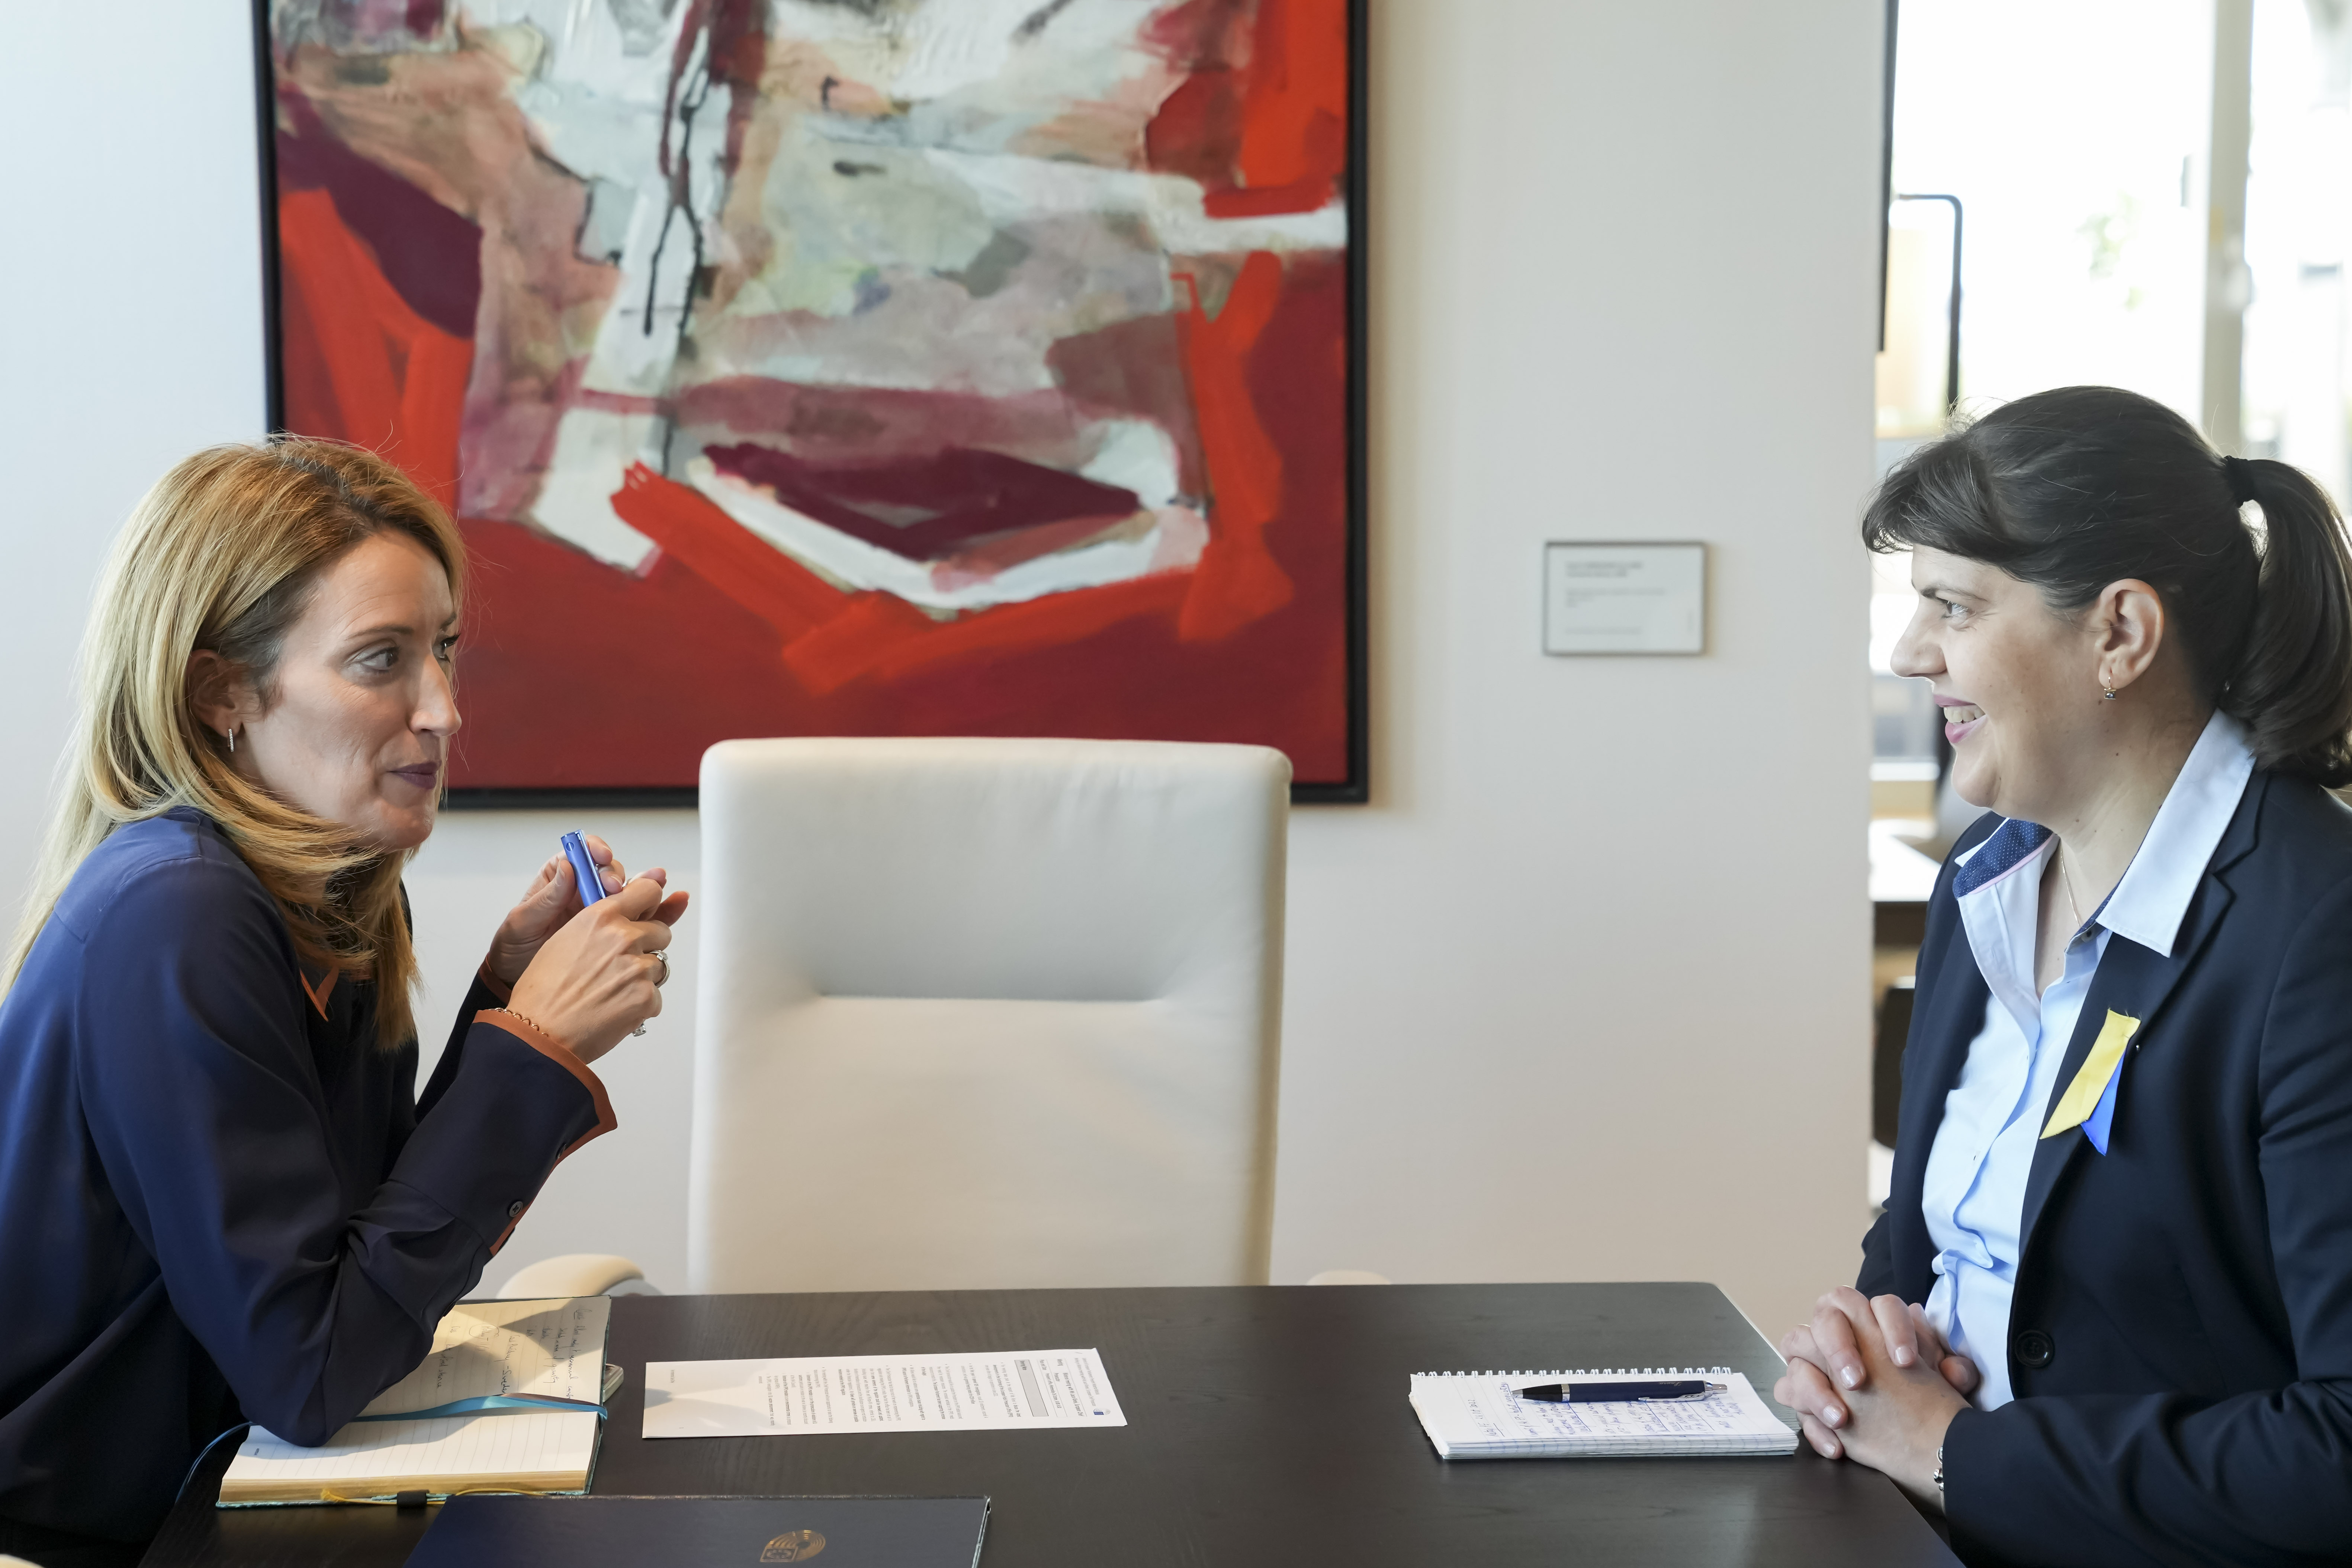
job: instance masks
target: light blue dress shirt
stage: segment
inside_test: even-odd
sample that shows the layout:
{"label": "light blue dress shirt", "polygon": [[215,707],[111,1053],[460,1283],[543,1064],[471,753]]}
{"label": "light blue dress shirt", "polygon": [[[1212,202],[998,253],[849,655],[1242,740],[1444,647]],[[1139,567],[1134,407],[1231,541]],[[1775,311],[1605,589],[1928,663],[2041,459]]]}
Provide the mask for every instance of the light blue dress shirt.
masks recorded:
{"label": "light blue dress shirt", "polygon": [[[2134,941],[2158,953],[2169,954],[2191,899],[2251,778],[2254,762],[2242,725],[2217,711],[2203,731],[2120,883],[2070,942],[2061,977],[2036,996],[2034,958],[2042,880],[2058,840],[2047,838],[2008,870],[1959,896],[1958,905],[1972,955],[1990,990],[1983,1021],[1945,1107],[1925,1170],[1923,1205],[1937,1277],[1925,1309],[1958,1352],[1971,1358],[1983,1375],[1972,1402],[1990,1410],[2011,1400],[2007,1349],[2025,1188],[2055,1080],[2100,960],[2113,939]],[[1989,837],[1959,858],[1963,868],[1994,841]]]}

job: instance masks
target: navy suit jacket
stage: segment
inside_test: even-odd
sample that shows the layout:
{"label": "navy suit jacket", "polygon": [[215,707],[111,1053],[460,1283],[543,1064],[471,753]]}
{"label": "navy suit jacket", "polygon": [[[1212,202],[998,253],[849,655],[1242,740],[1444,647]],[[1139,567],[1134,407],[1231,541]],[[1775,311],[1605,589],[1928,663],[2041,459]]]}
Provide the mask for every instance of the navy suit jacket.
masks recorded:
{"label": "navy suit jacket", "polygon": [[[2111,935],[2052,1092],[2055,1104],[2112,1011],[2142,1020],[2124,1063],[2108,1152],[2101,1156],[2078,1127],[2040,1142],[2029,1176],[2007,1353],[2015,1402],[1991,1412],[1962,1411],[1945,1440],[1947,1501],[1955,1546],[1970,1563],[2296,1564],[2352,1560],[2352,812],[2314,784],[2257,771],[2210,860],[2168,954]],[[1988,1000],[1950,889],[1958,853],[1993,830],[1990,816],[1957,844],[1932,896],[1906,1056],[1896,1157],[1888,1207],[1866,1237],[1859,1289],[1924,1303],[1935,1279],[1921,1198],[1927,1157]]]}
{"label": "navy suit jacket", "polygon": [[372,984],[305,974],[276,904],[210,819],[184,807],[120,828],[83,862],[0,1008],[0,1517],[68,1532],[136,1540],[154,1531],[197,1450],[240,1415],[296,1443],[316,1446],[425,1356],[439,1317],[469,1289],[562,1154],[614,1124],[601,1084],[566,1051],[507,1013],[478,980],[421,1101],[411,1094],[419,1056],[414,1040],[378,1045]]}

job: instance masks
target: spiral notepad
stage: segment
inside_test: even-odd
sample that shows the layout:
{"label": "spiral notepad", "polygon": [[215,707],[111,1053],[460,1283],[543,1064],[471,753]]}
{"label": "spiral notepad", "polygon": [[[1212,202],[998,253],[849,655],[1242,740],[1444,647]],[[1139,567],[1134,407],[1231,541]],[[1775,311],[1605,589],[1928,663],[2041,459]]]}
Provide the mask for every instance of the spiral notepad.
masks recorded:
{"label": "spiral notepad", "polygon": [[[1410,1400],[1438,1454],[1445,1459],[1777,1455],[1793,1452],[1798,1435],[1768,1409],[1744,1375],[1719,1365],[1712,1368],[1631,1368],[1419,1373],[1411,1378]],[[1633,1382],[1696,1376],[1726,1385],[1701,1401],[1641,1404],[1554,1404],[1521,1398],[1516,1389],[1546,1383]]]}

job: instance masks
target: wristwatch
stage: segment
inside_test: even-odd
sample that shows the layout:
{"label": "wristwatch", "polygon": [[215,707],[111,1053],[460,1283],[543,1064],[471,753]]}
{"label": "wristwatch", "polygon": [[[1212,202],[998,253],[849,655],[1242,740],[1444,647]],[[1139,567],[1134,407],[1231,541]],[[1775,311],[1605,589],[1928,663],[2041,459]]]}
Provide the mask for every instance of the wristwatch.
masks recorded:
{"label": "wristwatch", "polygon": [[1936,1458],[1936,1463],[1932,1479],[1939,1494],[1939,1499],[1944,1495],[1946,1485],[1944,1470],[1944,1450],[1940,1445]]}

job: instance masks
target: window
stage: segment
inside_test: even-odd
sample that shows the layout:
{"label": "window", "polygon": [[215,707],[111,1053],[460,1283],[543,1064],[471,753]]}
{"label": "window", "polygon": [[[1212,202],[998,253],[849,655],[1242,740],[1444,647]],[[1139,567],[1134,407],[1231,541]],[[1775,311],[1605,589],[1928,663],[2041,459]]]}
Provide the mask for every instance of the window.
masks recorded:
{"label": "window", "polygon": [[[1878,365],[1878,438],[1882,470],[1939,430],[1952,378],[1964,411],[2057,385],[2101,382],[2141,391],[2181,411],[2225,452],[2280,458],[2307,468],[2341,500],[2352,490],[2352,414],[2346,396],[2352,320],[2344,271],[2352,238],[2352,7],[2343,0],[1908,0],[1895,10],[1889,171],[1894,200],[1889,216],[1885,345]],[[1887,658],[1912,607],[1906,562],[1882,559],[1874,578],[1871,649],[1878,776],[1914,776],[1937,755],[1937,725],[1923,683],[1892,676]],[[1959,240],[1958,374],[1948,363],[1955,223]]]}

